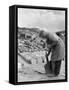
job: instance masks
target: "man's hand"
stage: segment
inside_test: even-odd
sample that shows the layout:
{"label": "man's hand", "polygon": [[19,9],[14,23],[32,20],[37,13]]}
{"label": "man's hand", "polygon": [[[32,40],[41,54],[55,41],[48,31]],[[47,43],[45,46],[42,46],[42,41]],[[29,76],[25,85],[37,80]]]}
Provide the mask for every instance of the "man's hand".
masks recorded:
{"label": "man's hand", "polygon": [[51,46],[52,45],[47,45],[47,49],[48,47],[50,50]]}
{"label": "man's hand", "polygon": [[47,55],[48,57],[51,51],[51,48],[49,48]]}

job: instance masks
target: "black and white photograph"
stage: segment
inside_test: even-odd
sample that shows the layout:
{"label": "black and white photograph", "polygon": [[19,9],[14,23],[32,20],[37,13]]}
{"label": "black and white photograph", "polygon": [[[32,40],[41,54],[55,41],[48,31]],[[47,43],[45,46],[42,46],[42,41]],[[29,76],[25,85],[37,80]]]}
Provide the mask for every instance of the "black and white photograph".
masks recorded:
{"label": "black and white photograph", "polygon": [[18,16],[17,31],[18,29],[17,38],[18,48],[17,59],[18,57],[17,66],[17,82],[25,82],[38,81],[42,81],[61,80],[65,80],[66,76],[65,74],[66,66],[65,68],[66,59],[65,54],[66,56],[65,40],[66,40],[65,37],[65,10],[61,10],[55,9],[56,10],[50,9],[44,9],[26,8],[18,8],[17,11]]}

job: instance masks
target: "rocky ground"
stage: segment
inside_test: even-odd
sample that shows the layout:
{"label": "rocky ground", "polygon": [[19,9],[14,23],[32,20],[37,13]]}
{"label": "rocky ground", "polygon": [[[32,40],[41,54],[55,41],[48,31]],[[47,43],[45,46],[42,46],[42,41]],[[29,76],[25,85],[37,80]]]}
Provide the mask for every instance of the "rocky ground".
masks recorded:
{"label": "rocky ground", "polygon": [[[17,70],[19,70],[18,73],[18,82],[22,82],[31,81],[40,81],[44,80],[42,81],[46,80],[44,81],[49,80],[54,80],[65,79],[65,61],[62,61],[62,63],[60,73],[58,77],[54,77],[50,78],[52,77],[47,77],[46,73],[45,75],[46,72],[44,68],[44,65],[40,64],[38,64],[32,65],[34,64],[30,65],[29,65],[25,63],[25,65],[24,65],[22,69],[22,67]],[[19,62],[21,58],[19,56],[18,58]]]}

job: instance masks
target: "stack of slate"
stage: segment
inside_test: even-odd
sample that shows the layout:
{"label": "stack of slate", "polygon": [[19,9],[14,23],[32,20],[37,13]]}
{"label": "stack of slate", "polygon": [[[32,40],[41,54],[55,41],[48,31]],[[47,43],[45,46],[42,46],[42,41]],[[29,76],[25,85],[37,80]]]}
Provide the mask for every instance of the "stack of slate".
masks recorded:
{"label": "stack of slate", "polygon": [[[38,34],[35,30],[34,34],[33,32],[33,29],[31,30],[32,29],[26,30],[26,27],[24,32],[23,28],[19,30],[22,30],[18,32],[20,33],[18,33],[20,37],[18,37],[18,50],[21,52],[28,52],[41,51],[46,49],[47,48],[44,41],[40,38],[39,37],[39,32]],[[33,33],[32,35],[31,38],[28,39],[21,36],[23,36],[24,36],[24,33],[26,38],[27,34],[31,34],[30,33]],[[27,29],[28,29],[28,28],[27,27]],[[23,34],[23,35],[22,35],[22,34]]]}

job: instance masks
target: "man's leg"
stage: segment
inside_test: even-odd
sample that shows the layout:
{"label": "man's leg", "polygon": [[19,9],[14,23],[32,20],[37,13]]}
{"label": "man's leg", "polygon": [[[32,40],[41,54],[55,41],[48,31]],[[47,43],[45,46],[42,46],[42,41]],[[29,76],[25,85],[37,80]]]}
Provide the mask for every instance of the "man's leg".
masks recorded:
{"label": "man's leg", "polygon": [[47,64],[45,64],[44,68],[45,67],[46,74],[51,74],[52,73],[51,64],[50,62],[47,62]]}
{"label": "man's leg", "polygon": [[56,76],[58,76],[60,72],[61,64],[61,60],[57,61],[51,61],[52,69],[52,73]]}
{"label": "man's leg", "polygon": [[[48,66],[49,68],[49,73],[48,71],[47,76],[52,77],[58,76],[60,72],[61,64],[61,60],[57,61],[50,61]],[[47,70],[48,70],[48,69],[47,68]]]}
{"label": "man's leg", "polygon": [[47,64],[45,64],[44,69],[45,67],[46,74],[51,74],[52,73],[51,68],[51,63],[48,59],[48,56],[46,55]]}
{"label": "man's leg", "polygon": [[55,77],[54,71],[55,65],[55,63],[51,61],[48,63],[47,62],[46,69],[46,75],[49,77]]}
{"label": "man's leg", "polygon": [[54,71],[56,76],[59,75],[61,67],[61,62],[63,61],[59,60],[61,61],[56,61],[55,64],[55,70]]}

